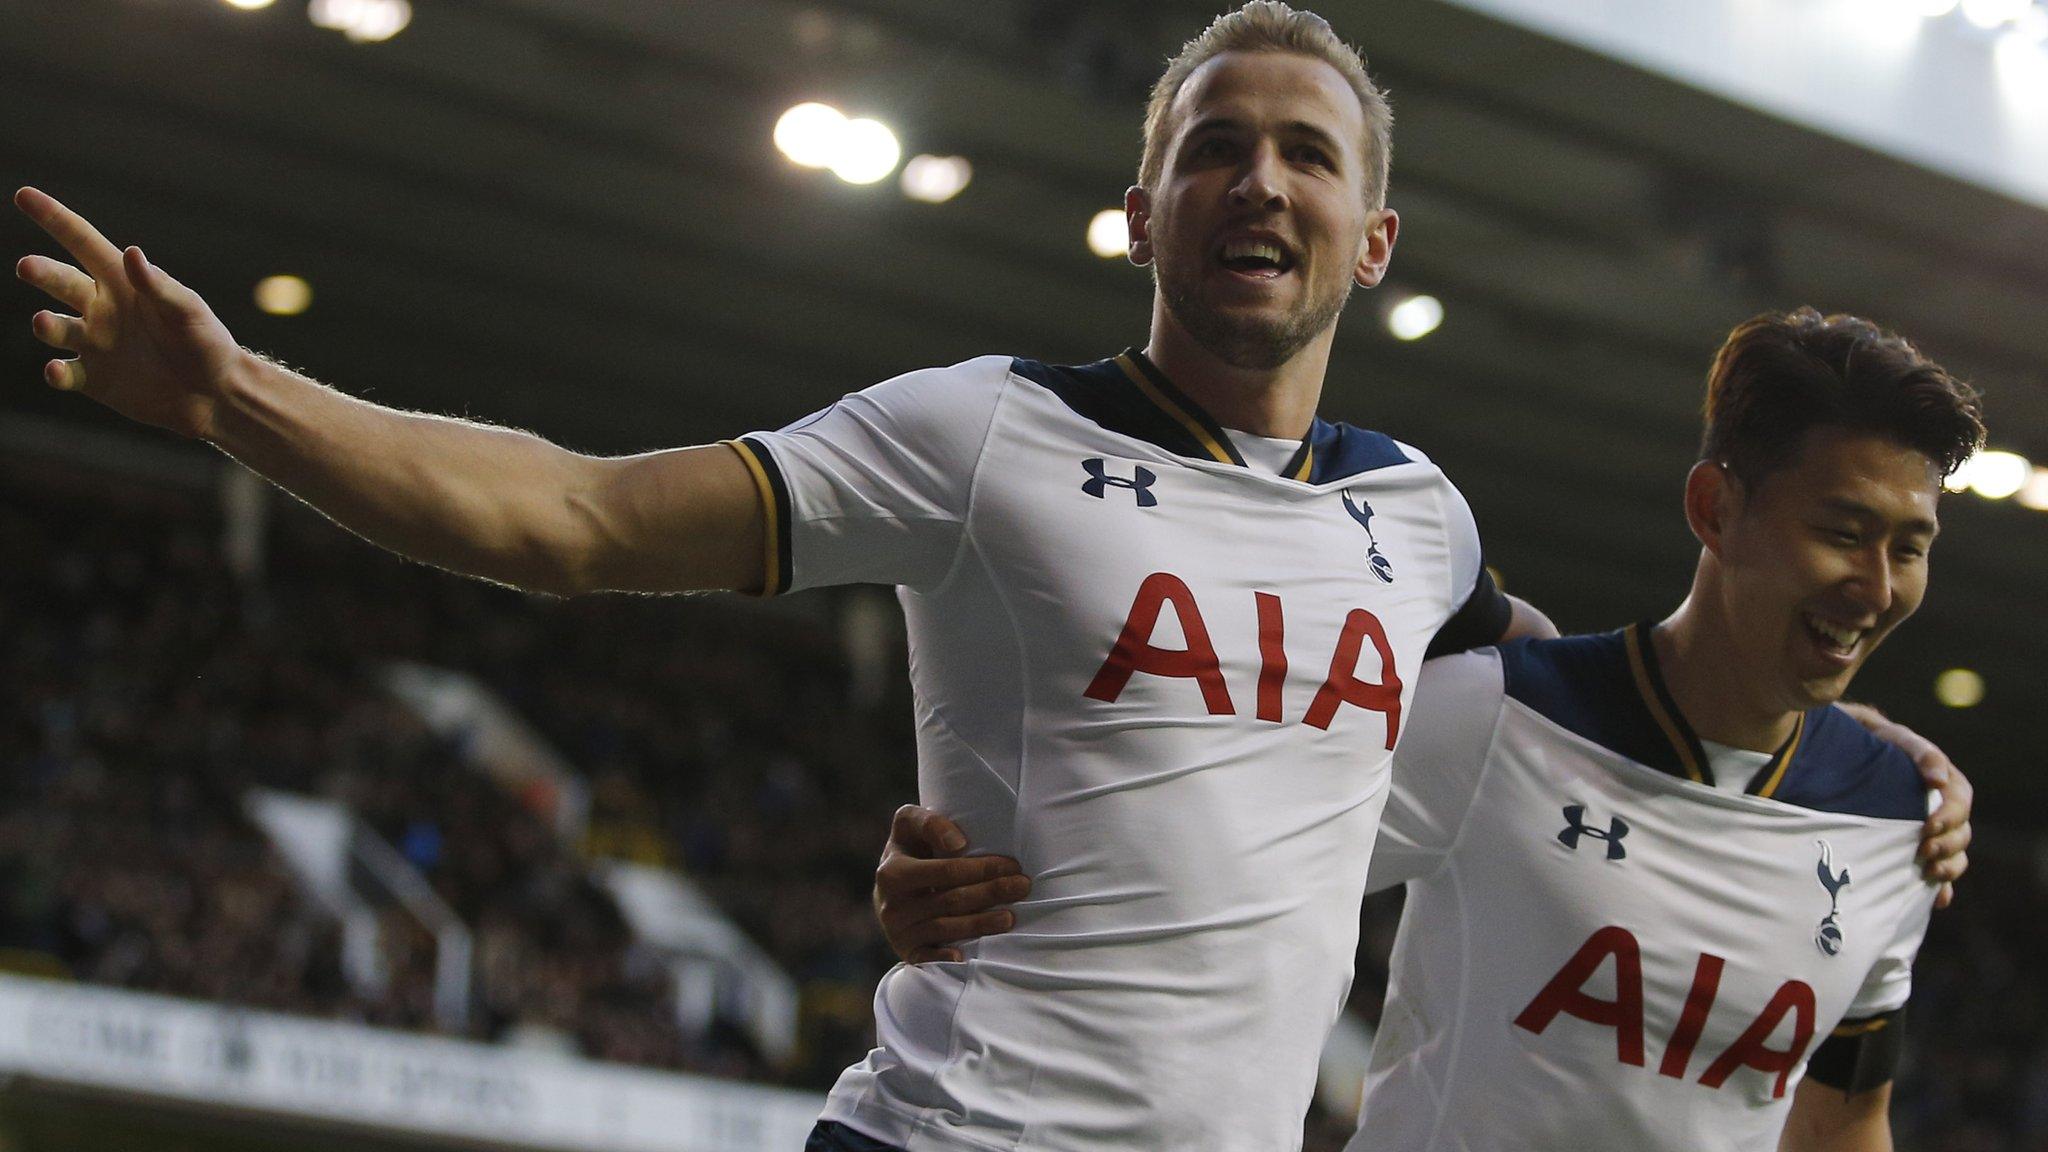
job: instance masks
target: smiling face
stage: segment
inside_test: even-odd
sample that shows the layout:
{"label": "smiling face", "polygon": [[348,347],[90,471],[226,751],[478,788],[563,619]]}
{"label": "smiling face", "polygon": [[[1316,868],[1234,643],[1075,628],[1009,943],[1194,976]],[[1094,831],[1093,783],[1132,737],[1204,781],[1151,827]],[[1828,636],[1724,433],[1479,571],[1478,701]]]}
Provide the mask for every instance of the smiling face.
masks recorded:
{"label": "smiling face", "polygon": [[1727,629],[1758,703],[1772,710],[1797,711],[1840,700],[1858,669],[1890,631],[1918,608],[1928,585],[1928,551],[1937,532],[1938,471],[1929,456],[1881,435],[1825,425],[1809,432],[1792,462],[1748,487],[1724,476],[1707,478],[1722,494],[1717,541],[1709,543],[1719,569],[1719,598]]}
{"label": "smiling face", "polygon": [[1397,221],[1391,211],[1368,209],[1365,197],[1365,121],[1359,98],[1336,68],[1317,58],[1275,51],[1222,53],[1192,72],[1174,100],[1169,141],[1156,187],[1128,194],[1133,260],[1152,263],[1165,314],[1199,345],[1234,367],[1261,369],[1279,367],[1334,324],[1354,283],[1377,284],[1393,243]]}

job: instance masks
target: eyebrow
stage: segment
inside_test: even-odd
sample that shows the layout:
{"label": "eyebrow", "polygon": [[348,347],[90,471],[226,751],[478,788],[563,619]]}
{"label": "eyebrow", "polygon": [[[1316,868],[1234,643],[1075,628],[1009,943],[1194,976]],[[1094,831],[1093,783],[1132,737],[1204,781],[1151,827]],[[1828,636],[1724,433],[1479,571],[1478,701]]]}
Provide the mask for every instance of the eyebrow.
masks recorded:
{"label": "eyebrow", "polygon": [[[1884,521],[1889,519],[1876,509],[1861,502],[1844,498],[1832,498],[1824,501],[1823,506],[1832,511],[1865,519]],[[1939,535],[1939,524],[1931,518],[1916,517],[1900,522],[1899,527],[1908,533],[1925,534],[1931,538]]]}
{"label": "eyebrow", "polygon": [[[1318,125],[1303,120],[1293,120],[1280,125],[1280,129],[1283,133],[1307,137],[1337,158],[1342,155],[1342,149],[1334,137]],[[1220,116],[1194,120],[1187,132],[1187,138],[1192,139],[1204,133],[1215,131],[1251,131],[1251,126],[1240,120]]]}

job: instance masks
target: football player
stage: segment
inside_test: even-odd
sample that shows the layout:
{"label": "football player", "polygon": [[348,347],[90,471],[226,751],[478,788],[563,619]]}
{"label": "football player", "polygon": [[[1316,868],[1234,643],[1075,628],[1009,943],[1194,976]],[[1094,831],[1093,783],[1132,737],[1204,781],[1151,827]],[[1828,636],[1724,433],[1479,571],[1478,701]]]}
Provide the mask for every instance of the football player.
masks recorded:
{"label": "football player", "polygon": [[[1911,965],[1938,891],[1916,860],[1929,802],[1908,755],[1871,735],[1837,705],[1860,666],[1923,599],[1941,484],[1983,441],[1977,395],[1900,339],[1860,319],[1805,310],[1756,318],[1733,331],[1711,369],[1702,455],[1686,480],[1684,513],[1702,548],[1690,594],[1670,615],[1602,635],[1524,641],[1430,661],[1396,759],[1393,790],[1371,865],[1371,887],[1409,886],[1353,1152],[1580,1147],[1647,1152],[1710,1149],[1888,1151],[1890,1084],[1901,1050]],[[936,896],[904,886],[902,866],[882,874],[877,900],[923,908],[916,924],[883,918],[901,954],[943,942]],[[1001,916],[985,884],[959,887],[952,916]],[[912,814],[898,848],[930,855],[918,837],[954,830],[929,814]]]}

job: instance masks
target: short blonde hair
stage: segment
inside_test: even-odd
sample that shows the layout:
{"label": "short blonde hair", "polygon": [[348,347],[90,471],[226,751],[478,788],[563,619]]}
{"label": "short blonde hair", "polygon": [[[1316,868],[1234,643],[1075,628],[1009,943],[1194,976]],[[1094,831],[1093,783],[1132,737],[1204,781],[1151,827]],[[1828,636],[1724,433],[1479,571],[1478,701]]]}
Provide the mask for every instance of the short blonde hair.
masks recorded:
{"label": "short blonde hair", "polygon": [[1343,41],[1325,19],[1311,12],[1296,10],[1280,0],[1254,0],[1216,18],[1205,31],[1184,45],[1152,88],[1144,126],[1144,145],[1138,184],[1153,191],[1163,169],[1172,106],[1188,77],[1204,63],[1225,52],[1280,52],[1298,54],[1329,63],[1349,82],[1365,114],[1365,164],[1364,193],[1369,208],[1383,207],[1386,196],[1391,156],[1392,111],[1384,95],[1371,79],[1360,51]]}

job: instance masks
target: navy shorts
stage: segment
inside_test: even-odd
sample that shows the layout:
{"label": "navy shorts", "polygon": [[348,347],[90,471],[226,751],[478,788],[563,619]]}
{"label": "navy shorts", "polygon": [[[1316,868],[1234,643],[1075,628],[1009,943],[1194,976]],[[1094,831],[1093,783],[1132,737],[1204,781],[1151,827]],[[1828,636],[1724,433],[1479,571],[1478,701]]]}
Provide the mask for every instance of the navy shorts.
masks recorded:
{"label": "navy shorts", "polygon": [[882,1143],[855,1130],[833,1121],[820,1121],[816,1125],[806,1143],[804,1152],[904,1152],[899,1147]]}

